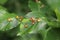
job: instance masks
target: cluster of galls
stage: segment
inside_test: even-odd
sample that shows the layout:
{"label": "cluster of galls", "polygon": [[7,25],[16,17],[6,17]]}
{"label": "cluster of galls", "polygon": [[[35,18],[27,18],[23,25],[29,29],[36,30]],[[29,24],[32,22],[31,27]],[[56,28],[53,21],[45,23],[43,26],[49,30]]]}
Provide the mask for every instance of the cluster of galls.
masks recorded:
{"label": "cluster of galls", "polygon": [[33,24],[35,24],[35,22],[39,22],[40,20],[40,18],[37,18],[37,19],[33,17],[31,17],[30,20],[32,23]]}
{"label": "cluster of galls", "polygon": [[[23,20],[23,16],[18,17],[20,16],[16,16],[15,18],[20,20],[21,22]],[[8,18],[8,21],[11,22],[12,20],[12,18]]]}
{"label": "cluster of galls", "polygon": [[[41,19],[40,18],[36,18],[32,17],[29,19],[33,25],[37,22],[40,22]],[[19,19],[22,23],[22,20],[25,18],[23,16],[19,16],[21,17],[17,16],[14,18]],[[8,18],[8,21],[11,22],[13,20],[10,18]],[[29,26],[26,24],[23,26],[26,28]]]}

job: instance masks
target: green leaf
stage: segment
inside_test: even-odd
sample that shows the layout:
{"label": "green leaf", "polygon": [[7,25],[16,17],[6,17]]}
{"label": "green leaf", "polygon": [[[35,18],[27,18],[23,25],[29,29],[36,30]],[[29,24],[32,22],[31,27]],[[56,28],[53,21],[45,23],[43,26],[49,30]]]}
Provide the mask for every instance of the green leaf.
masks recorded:
{"label": "green leaf", "polygon": [[40,3],[38,3],[32,0],[29,0],[29,6],[28,4],[29,8],[33,11],[35,11],[39,10],[40,12]]}
{"label": "green leaf", "polygon": [[30,13],[26,14],[26,18],[32,18],[30,17],[38,18],[46,16],[41,12],[37,11],[32,11],[34,12],[28,12]]}
{"label": "green leaf", "polygon": [[13,17],[11,22],[9,22],[6,20],[1,23],[0,24],[0,30],[3,31],[9,30],[14,28],[20,23],[14,18]]}
{"label": "green leaf", "polygon": [[48,25],[51,27],[56,28],[60,28],[60,22],[54,21],[56,22],[52,21],[47,23],[49,24]]}
{"label": "green leaf", "polygon": [[7,2],[9,0],[0,0],[0,4],[3,4]]}
{"label": "green leaf", "polygon": [[[31,21],[28,19],[23,19],[22,23],[20,25],[20,32],[16,35],[24,35],[28,33],[33,26],[32,25]],[[27,25],[27,28],[24,26]]]}
{"label": "green leaf", "polygon": [[17,36],[17,35],[20,31],[20,26],[19,28],[20,24],[17,24],[19,25],[15,25],[17,26],[11,29],[6,31],[7,34],[12,37]]}
{"label": "green leaf", "polygon": [[58,9],[55,9],[56,15],[58,19],[56,20],[60,21],[60,13]]}
{"label": "green leaf", "polygon": [[23,40],[42,40],[42,38],[41,34],[37,33],[33,33],[31,34],[27,34],[23,36],[22,35]]}
{"label": "green leaf", "polygon": [[6,11],[6,9],[0,6],[1,10],[0,8],[0,23],[3,21],[9,19],[7,18],[12,18],[16,16],[14,13],[11,14]]}
{"label": "green leaf", "polygon": [[46,0],[47,2],[51,7],[53,11],[55,11],[57,17],[60,22],[60,0]]}
{"label": "green leaf", "polygon": [[[0,6],[0,30],[4,31],[7,30],[11,29],[17,26],[18,22],[15,17],[17,16],[13,13],[12,14],[8,13],[4,7]],[[12,20],[10,23],[8,20],[10,17]]]}
{"label": "green leaf", "polygon": [[45,39],[43,40],[60,40],[60,30],[59,32],[60,28],[55,28],[53,29],[52,29],[48,31]]}

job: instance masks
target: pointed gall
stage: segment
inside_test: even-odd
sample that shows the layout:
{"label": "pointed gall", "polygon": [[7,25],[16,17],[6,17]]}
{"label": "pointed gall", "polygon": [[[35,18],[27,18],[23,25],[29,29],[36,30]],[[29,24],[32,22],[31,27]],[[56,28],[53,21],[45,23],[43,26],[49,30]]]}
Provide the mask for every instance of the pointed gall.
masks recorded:
{"label": "pointed gall", "polygon": [[20,16],[16,16],[17,20],[19,17]]}
{"label": "pointed gall", "polygon": [[29,25],[25,24],[24,27],[27,28],[28,26]]}
{"label": "pointed gall", "polygon": [[20,21],[24,20],[23,19],[23,16],[20,16]]}
{"label": "pointed gall", "polygon": [[38,18],[37,21],[40,22],[40,18]]}
{"label": "pointed gall", "polygon": [[8,18],[9,23],[11,21],[13,20],[10,18]]}
{"label": "pointed gall", "polygon": [[35,22],[35,18],[31,17],[30,19],[33,25]]}

